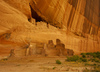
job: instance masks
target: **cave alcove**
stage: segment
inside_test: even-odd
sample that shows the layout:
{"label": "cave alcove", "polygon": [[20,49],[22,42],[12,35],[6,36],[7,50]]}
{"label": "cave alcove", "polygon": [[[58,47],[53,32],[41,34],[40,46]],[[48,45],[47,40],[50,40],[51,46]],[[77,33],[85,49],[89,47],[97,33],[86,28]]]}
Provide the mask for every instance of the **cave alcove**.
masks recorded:
{"label": "cave alcove", "polygon": [[33,10],[33,9],[30,5],[31,10],[31,14],[32,18],[33,18],[37,21],[36,22],[44,21],[43,18],[42,18],[37,14],[35,10]]}

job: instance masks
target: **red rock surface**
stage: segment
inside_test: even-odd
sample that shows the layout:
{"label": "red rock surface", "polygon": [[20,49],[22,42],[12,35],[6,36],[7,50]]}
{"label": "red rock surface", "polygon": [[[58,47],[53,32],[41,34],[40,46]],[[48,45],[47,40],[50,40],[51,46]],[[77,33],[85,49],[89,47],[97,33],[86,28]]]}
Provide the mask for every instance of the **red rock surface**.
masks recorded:
{"label": "red rock surface", "polygon": [[[28,44],[28,42],[32,43],[36,42],[45,43],[47,44],[48,40],[53,40],[55,45],[56,41],[56,39],[60,39],[67,49],[72,49],[76,55],[82,52],[91,52],[100,51],[100,32],[99,28],[100,22],[100,14],[99,10],[100,6],[100,1],[98,0],[57,0],[0,0],[0,58],[9,56],[9,54],[11,49],[17,49],[19,50],[24,47],[23,46]],[[43,20],[40,22],[33,23],[31,23],[27,20],[32,18],[31,17],[35,18],[37,20],[35,21]],[[18,54],[16,55],[21,55],[21,50],[20,52],[15,52]],[[43,21],[45,21],[46,22],[41,22]],[[22,55],[24,55],[23,52]],[[36,24],[38,25],[35,25]],[[62,29],[59,29],[60,28]]]}

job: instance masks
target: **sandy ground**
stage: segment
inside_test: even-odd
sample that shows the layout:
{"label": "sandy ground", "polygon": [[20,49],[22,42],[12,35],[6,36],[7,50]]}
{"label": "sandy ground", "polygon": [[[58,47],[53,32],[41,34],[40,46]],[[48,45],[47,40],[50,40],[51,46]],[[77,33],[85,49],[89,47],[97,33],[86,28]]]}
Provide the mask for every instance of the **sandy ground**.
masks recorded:
{"label": "sandy ground", "polygon": [[[73,62],[70,63],[65,61],[66,58],[64,57],[37,57],[29,56],[31,57],[16,58],[10,58],[7,60],[1,60],[0,63],[0,72],[82,72],[84,68],[85,69],[86,68],[91,69],[91,67],[86,67],[81,64],[83,63],[78,63],[80,64]],[[59,65],[57,63],[56,65],[56,60],[59,60],[63,63]]]}

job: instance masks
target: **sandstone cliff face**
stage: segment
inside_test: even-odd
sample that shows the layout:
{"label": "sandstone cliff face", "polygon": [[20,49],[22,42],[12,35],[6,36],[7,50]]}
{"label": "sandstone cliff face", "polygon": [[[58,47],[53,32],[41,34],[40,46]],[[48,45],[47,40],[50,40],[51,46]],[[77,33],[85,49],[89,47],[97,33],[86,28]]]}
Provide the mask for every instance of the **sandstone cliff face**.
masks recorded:
{"label": "sandstone cliff face", "polygon": [[78,35],[82,36],[86,36],[86,34],[88,34],[97,35],[99,27],[99,2],[100,4],[99,0],[91,0],[93,1],[89,0],[41,0],[43,1],[37,0],[32,0],[31,3],[30,3],[32,7],[38,14],[40,16],[45,20],[55,26],[62,27],[64,26],[65,27],[70,31],[76,33]]}
{"label": "sandstone cliff face", "polygon": [[[16,55],[24,55],[25,49],[26,47],[29,42],[32,43],[36,42],[43,43],[47,44],[48,40],[53,40],[54,44],[56,43],[55,39],[60,39],[65,46],[65,48],[73,50],[75,54],[78,54],[82,52],[91,52],[100,51],[100,28],[99,30],[100,22],[100,1],[98,0],[16,0],[0,0],[0,58],[8,56],[11,50],[14,49],[16,50]],[[30,23],[31,22],[33,23]]]}
{"label": "sandstone cliff face", "polygon": [[99,41],[98,34],[100,23],[100,16],[99,18],[100,12],[100,1],[98,0],[69,0],[41,0],[43,1],[37,0],[32,0],[30,4],[33,10],[41,17],[47,22],[59,28],[65,28],[66,30],[67,35],[66,38],[67,43],[66,44],[68,48],[74,49],[74,51],[78,53],[83,52],[87,52],[91,51],[91,52],[95,51],[100,50],[99,47]]}
{"label": "sandstone cliff face", "polygon": [[3,0],[6,2],[11,6],[17,9],[26,15],[28,18],[31,17],[31,12],[29,4],[31,0]]}

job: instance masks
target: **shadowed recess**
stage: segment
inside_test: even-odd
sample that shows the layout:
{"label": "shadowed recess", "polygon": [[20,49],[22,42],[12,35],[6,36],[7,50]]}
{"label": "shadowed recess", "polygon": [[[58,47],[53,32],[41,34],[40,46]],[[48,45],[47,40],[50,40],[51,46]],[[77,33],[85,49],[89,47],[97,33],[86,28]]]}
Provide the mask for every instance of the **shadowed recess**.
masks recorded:
{"label": "shadowed recess", "polygon": [[37,12],[33,10],[31,6],[30,5],[31,11],[32,18],[36,19],[36,22],[45,21],[36,13]]}

